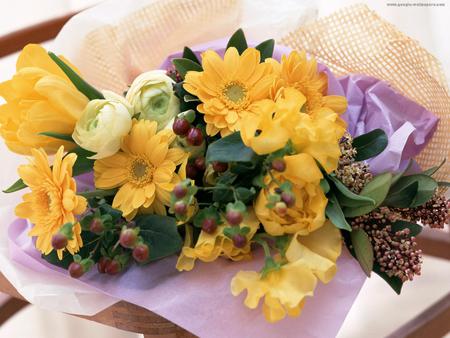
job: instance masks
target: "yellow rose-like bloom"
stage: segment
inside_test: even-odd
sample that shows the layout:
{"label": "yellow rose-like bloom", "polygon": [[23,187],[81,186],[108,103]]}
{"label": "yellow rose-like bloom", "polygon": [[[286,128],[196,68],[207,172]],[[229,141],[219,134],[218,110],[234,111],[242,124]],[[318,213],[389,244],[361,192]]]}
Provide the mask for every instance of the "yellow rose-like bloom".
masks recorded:
{"label": "yellow rose-like bloom", "polygon": [[241,228],[247,227],[251,229],[246,236],[247,240],[247,244],[242,248],[237,248],[233,245],[233,241],[229,237],[225,236],[223,232],[225,228],[230,226],[224,219],[224,223],[218,226],[216,231],[212,234],[201,231],[200,235],[194,247],[191,247],[192,243],[192,229],[186,233],[185,244],[180,255],[176,266],[179,271],[189,271],[193,269],[196,259],[199,259],[204,262],[211,262],[215,260],[220,256],[226,257],[235,261],[250,257],[250,241],[258,229],[259,227],[259,222],[255,215],[254,211],[251,208],[240,225]]}
{"label": "yellow rose-like bloom", "polygon": [[[55,156],[53,167],[50,168],[47,155],[43,149],[31,149],[33,158],[28,165],[21,165],[18,169],[19,175],[32,191],[23,196],[24,202],[18,205],[15,210],[17,217],[29,219],[34,225],[28,235],[37,237],[36,248],[46,255],[52,251],[51,239],[65,223],[76,223],[76,216],[85,211],[87,205],[85,197],[76,195],[76,183],[72,176],[72,168],[78,156],[72,153],[63,158],[64,148],[60,147]],[[83,244],[81,236],[81,225],[77,222],[73,227],[73,239],[68,241],[66,248],[71,254],[77,253]],[[64,249],[57,250],[58,257],[62,259]]]}
{"label": "yellow rose-like bloom", "polygon": [[[261,190],[255,203],[255,211],[258,218],[263,225],[267,233],[276,236],[297,233],[304,235],[309,233],[321,227],[325,221],[325,210],[327,203],[327,199],[319,185],[320,181],[323,176],[313,158],[307,154],[297,154],[290,156],[285,156],[286,170],[281,173],[274,173],[275,178],[281,183],[287,180],[292,183],[292,192],[295,197],[295,205],[288,208],[286,215],[278,215],[274,208],[270,209],[267,207],[269,194],[275,194],[274,190],[279,186],[273,182],[266,188]],[[265,178],[266,183],[271,182],[271,176]]]}
{"label": "yellow rose-like bloom", "polygon": [[171,130],[162,130],[157,133],[157,125],[156,121],[143,120],[135,121],[129,134],[122,139],[121,151],[109,157],[95,161],[94,170],[96,187],[102,189],[108,189],[120,187],[114,198],[112,206],[122,211],[124,216],[129,220],[134,218],[140,208],[144,208],[149,212],[165,215],[166,211],[165,206],[170,206],[170,194],[173,189],[176,176],[175,172],[177,165],[181,164],[186,157],[185,152],[178,148],[172,148],[171,145],[176,136]]}
{"label": "yellow rose-like bloom", "polygon": [[260,299],[264,297],[263,310],[266,320],[273,323],[282,319],[287,315],[292,316],[298,316],[304,305],[305,297],[313,295],[318,279],[324,283],[329,283],[336,273],[336,261],[341,252],[341,239],[340,232],[328,221],[323,227],[304,237],[298,235],[294,236],[286,252],[287,263],[278,270],[271,271],[264,279],[259,272],[251,271],[240,271],[231,281],[231,292],[236,296],[246,289],[247,295],[244,303],[249,309],[254,309],[258,306]]}
{"label": "yellow rose-like bloom", "polygon": [[275,99],[280,88],[286,88],[291,87],[296,89],[303,93],[307,99],[306,106],[306,112],[310,113],[322,107],[327,107],[338,113],[344,113],[347,107],[346,97],[334,95],[327,96],[328,82],[327,75],[323,72],[318,73],[318,67],[317,63],[313,57],[308,60],[305,52],[292,51],[289,55],[283,55],[280,63],[273,59],[266,60],[273,66],[274,71],[278,76],[271,89],[271,98]]}
{"label": "yellow rose-like bloom", "polygon": [[53,153],[63,144],[68,150],[74,144],[41,135],[39,133],[50,131],[65,134],[72,134],[76,122],[80,117],[84,108],[88,102],[87,98],[77,90],[67,77],[48,55],[45,49],[38,45],[27,45],[20,54],[16,67],[17,71],[12,79],[0,84],[0,94],[7,103],[0,106],[0,135],[4,138],[9,150],[22,154],[31,154],[31,148],[37,148],[41,147],[49,153]]}
{"label": "yellow rose-like bloom", "polygon": [[208,135],[213,136],[220,132],[222,137],[241,129],[241,119],[248,114],[259,112],[261,101],[269,97],[269,89],[273,82],[272,67],[267,63],[260,63],[260,52],[253,48],[248,48],[240,56],[236,48],[232,47],[226,50],[223,61],[216,52],[209,50],[202,54],[202,60],[203,72],[189,71],[185,78],[184,87],[188,92],[199,97],[202,102],[197,108],[199,112],[205,114],[204,119],[207,124],[206,131]]}

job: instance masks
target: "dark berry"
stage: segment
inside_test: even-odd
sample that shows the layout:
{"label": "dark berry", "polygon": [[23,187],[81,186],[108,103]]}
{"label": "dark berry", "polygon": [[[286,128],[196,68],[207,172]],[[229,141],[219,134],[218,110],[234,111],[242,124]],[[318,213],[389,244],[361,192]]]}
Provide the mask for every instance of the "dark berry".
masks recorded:
{"label": "dark berry", "polygon": [[202,225],[202,230],[207,233],[209,234],[213,234],[216,231],[217,227],[217,223],[215,219],[213,218],[207,218],[203,220]]}
{"label": "dark berry", "polygon": [[72,278],[80,278],[85,272],[83,267],[80,263],[74,262],[72,262],[69,266],[68,271],[69,269],[69,273]]}
{"label": "dark berry", "polygon": [[186,174],[187,178],[189,178],[195,180],[198,174],[198,170],[196,166],[192,163],[188,163],[186,166]]}
{"label": "dark berry", "polygon": [[228,210],[226,213],[226,217],[225,215],[227,222],[231,225],[238,225],[242,222],[243,218],[243,214],[239,211],[235,210]]}
{"label": "dark berry", "polygon": [[233,242],[234,246],[238,248],[243,248],[247,244],[247,240],[245,236],[241,234],[237,234],[232,237]]}
{"label": "dark berry", "polygon": [[172,127],[175,134],[181,136],[186,136],[191,127],[189,122],[186,120],[182,118],[178,118],[174,120],[173,127]]}
{"label": "dark berry", "polygon": [[274,160],[273,160],[271,165],[273,170],[280,172],[281,172],[285,171],[286,167],[286,164],[284,160],[282,159],[276,159]]}
{"label": "dark berry", "polygon": [[205,171],[206,167],[205,157],[199,157],[195,159],[194,163],[196,167],[199,171]]}
{"label": "dark berry", "polygon": [[188,143],[193,146],[200,146],[203,142],[203,135],[201,129],[194,127],[192,128],[190,128],[187,134],[187,138],[186,138]]}
{"label": "dark berry", "polygon": [[135,230],[131,228],[127,228],[123,230],[122,229],[119,240],[121,246],[125,248],[133,248],[136,244],[137,239],[137,235]]}
{"label": "dark berry", "polygon": [[281,195],[281,200],[288,206],[286,207],[291,207],[295,205],[295,197],[292,193],[286,192],[282,192]]}
{"label": "dark berry", "polygon": [[215,162],[212,163],[212,166],[215,172],[221,173],[226,171],[228,169],[228,165],[227,163],[215,161]]}
{"label": "dark berry", "polygon": [[57,250],[59,250],[63,249],[67,246],[68,242],[68,240],[66,236],[64,234],[60,233],[55,233],[57,234],[53,235],[51,242],[53,248]]}
{"label": "dark berry", "polygon": [[114,259],[110,261],[109,261],[105,268],[105,272],[110,275],[114,275],[119,273],[122,269],[120,262]]}
{"label": "dark berry", "polygon": [[177,201],[174,206],[174,210],[177,215],[185,215],[187,211],[187,206],[185,202],[181,201]]}
{"label": "dark berry", "polygon": [[178,184],[174,187],[173,191],[174,195],[177,199],[181,199],[186,196],[188,190],[186,186],[182,184]]}
{"label": "dark berry", "polygon": [[96,218],[94,218],[91,223],[90,226],[90,231],[96,234],[100,234],[104,231],[104,227],[103,223],[100,219]]}
{"label": "dark berry", "polygon": [[147,261],[149,257],[149,247],[145,244],[138,244],[133,250],[132,255],[135,260],[140,263],[143,263]]}
{"label": "dark berry", "polygon": [[104,257],[104,256],[100,258],[97,264],[97,266],[99,273],[106,273],[106,269],[107,265],[111,262],[111,259],[108,257]]}

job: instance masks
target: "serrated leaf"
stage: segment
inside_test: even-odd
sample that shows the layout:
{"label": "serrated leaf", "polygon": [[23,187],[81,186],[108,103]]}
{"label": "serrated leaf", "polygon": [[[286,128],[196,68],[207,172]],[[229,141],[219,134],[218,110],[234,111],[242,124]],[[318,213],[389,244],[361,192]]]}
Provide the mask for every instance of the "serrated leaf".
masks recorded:
{"label": "serrated leaf", "polygon": [[411,231],[410,232],[409,237],[411,237],[419,235],[423,228],[419,225],[418,224],[400,220],[394,222],[391,226],[392,233],[403,230],[407,228]]}
{"label": "serrated leaf", "polygon": [[189,59],[181,58],[177,58],[172,61],[176,69],[179,73],[183,79],[184,79],[187,72],[190,71],[199,71],[199,72],[203,71],[202,67],[197,63]]}
{"label": "serrated leaf", "polygon": [[64,134],[48,131],[50,132],[42,132],[38,134],[40,135],[47,136],[53,138],[62,140],[70,142],[75,142],[70,134]]}
{"label": "serrated leaf", "polygon": [[342,210],[336,197],[332,192],[328,196],[328,202],[326,208],[326,215],[328,218],[337,228],[349,231],[353,231],[352,230],[351,226],[347,222]]}
{"label": "serrated leaf", "polygon": [[445,164],[446,160],[445,158],[441,163],[437,166],[432,167],[422,172],[421,174],[429,176],[431,176],[435,173]]}
{"label": "serrated leaf", "polygon": [[194,52],[188,47],[186,46],[183,51],[182,58],[191,60],[192,61],[200,65],[201,65],[201,63]]}
{"label": "serrated leaf", "polygon": [[83,94],[90,100],[99,99],[104,99],[103,94],[88,83],[77,74],[73,69],[57,56],[53,52],[48,52],[50,57],[67,76],[77,89]]}
{"label": "serrated leaf", "polygon": [[353,139],[353,147],[356,149],[357,153],[355,157],[355,161],[362,161],[376,156],[382,152],[387,147],[388,143],[388,139],[386,134],[383,130],[379,129],[375,129],[365,134],[359,136]]}
{"label": "serrated leaf", "polygon": [[369,277],[373,268],[374,262],[374,255],[372,245],[370,241],[369,237],[365,231],[361,229],[356,229],[358,230],[354,230],[350,233],[352,245],[357,259],[366,275]]}
{"label": "serrated leaf", "polygon": [[260,53],[260,61],[262,62],[267,58],[271,58],[273,55],[274,48],[275,44],[275,40],[274,39],[270,39],[265,41],[264,41],[256,46],[255,49],[257,49]]}
{"label": "serrated leaf", "polygon": [[242,140],[239,132],[235,132],[235,133],[219,139],[209,145],[206,155],[206,159],[207,163],[215,161],[224,162],[252,162],[256,160],[258,156],[253,150],[245,145]]}
{"label": "serrated leaf", "polygon": [[241,54],[248,48],[248,45],[243,30],[240,28],[233,34],[227,44],[226,49],[227,49],[231,47],[235,47],[240,55]]}
{"label": "serrated leaf", "polygon": [[150,261],[157,260],[177,253],[181,248],[183,244],[183,241],[177,229],[176,220],[172,217],[156,215],[140,215],[133,220],[140,229],[139,234],[150,249]]}

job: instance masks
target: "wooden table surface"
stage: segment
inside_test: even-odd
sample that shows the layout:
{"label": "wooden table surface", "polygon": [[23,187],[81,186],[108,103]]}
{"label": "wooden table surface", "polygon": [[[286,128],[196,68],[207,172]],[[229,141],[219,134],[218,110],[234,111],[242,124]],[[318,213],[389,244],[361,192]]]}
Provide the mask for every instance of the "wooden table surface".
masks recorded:
{"label": "wooden table surface", "polygon": [[[123,330],[144,334],[145,338],[191,338],[196,336],[158,315],[141,307],[135,305],[124,301],[121,301],[93,316],[77,316],[79,317]],[[0,292],[7,294],[17,299],[25,300],[5,277],[0,272]]]}

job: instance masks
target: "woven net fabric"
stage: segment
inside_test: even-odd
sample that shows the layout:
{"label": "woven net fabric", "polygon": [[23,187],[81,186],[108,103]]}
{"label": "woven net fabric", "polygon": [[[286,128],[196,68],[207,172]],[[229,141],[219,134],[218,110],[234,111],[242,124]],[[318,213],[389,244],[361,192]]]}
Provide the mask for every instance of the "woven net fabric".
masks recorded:
{"label": "woven net fabric", "polygon": [[[277,42],[295,49],[306,51],[328,66],[338,75],[353,73],[366,74],[386,81],[401,93],[422,105],[441,118],[433,138],[417,158],[418,163],[425,168],[439,164],[443,159],[449,157],[450,145],[448,138],[450,130],[450,100],[445,76],[438,60],[415,41],[401,32],[393,25],[385,21],[364,5],[356,5],[341,10],[307,25],[301,26],[285,35]],[[82,64],[80,68],[89,81],[101,88],[113,90],[119,93],[125,90],[135,77],[142,72],[158,67],[167,55],[186,46],[197,44],[205,35],[210,40],[221,38],[239,28],[242,2],[238,0],[168,0],[154,2],[123,18],[114,25],[105,25],[90,32],[85,38],[80,51]],[[448,180],[450,169],[450,159],[436,175],[437,180]]]}
{"label": "woven net fabric", "polygon": [[448,180],[450,172],[450,144],[449,140],[450,130],[450,99],[445,75],[438,60],[415,41],[398,30],[395,26],[384,20],[364,5],[357,5],[340,10],[327,17],[318,20],[311,24],[301,27],[282,38],[281,43],[297,50],[305,50],[327,66],[338,75],[353,73],[365,74],[384,80],[401,93],[425,107],[440,117],[440,121],[432,139],[416,159],[422,167],[426,168],[437,165],[445,158],[449,159],[435,176],[439,180]]}

